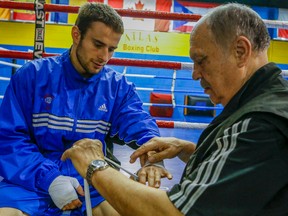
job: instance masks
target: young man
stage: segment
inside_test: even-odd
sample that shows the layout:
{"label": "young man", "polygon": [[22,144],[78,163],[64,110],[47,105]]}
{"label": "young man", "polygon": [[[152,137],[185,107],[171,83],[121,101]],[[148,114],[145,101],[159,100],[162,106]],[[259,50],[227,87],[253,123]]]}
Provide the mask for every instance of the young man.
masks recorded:
{"label": "young man", "polygon": [[[102,147],[101,141],[91,140],[85,143],[77,141],[73,147],[63,154],[62,159],[71,158],[74,165],[81,175],[87,178],[93,185],[121,215],[166,215],[190,215],[220,216],[266,215],[281,216],[288,215],[288,113],[288,81],[281,76],[281,70],[273,63],[268,62],[267,51],[270,39],[265,24],[254,11],[243,5],[231,3],[217,7],[202,18],[193,29],[190,38],[190,55],[194,62],[193,78],[200,81],[201,85],[214,103],[221,103],[224,107],[223,112],[217,116],[203,132],[199,139],[196,149],[195,144],[174,138],[156,138],[143,145],[131,155],[131,163],[148,153],[148,161],[153,162],[162,159],[178,156],[187,164],[181,180],[170,191],[166,192],[145,186],[132,181],[128,181],[118,172],[110,168],[96,170],[93,174],[85,175],[92,165],[89,165],[92,160],[103,160]],[[115,179],[109,178],[113,174]],[[154,150],[154,154],[149,153]]]}
{"label": "young man", "polygon": [[[73,43],[70,49],[59,56],[32,61],[26,64],[13,76],[5,94],[0,111],[0,176],[5,177],[0,183],[0,215],[39,215],[56,216],[62,214],[62,210],[72,211],[70,215],[82,215],[85,210],[85,206],[83,194],[83,179],[74,168],[71,162],[64,162],[60,160],[62,153],[77,141],[86,138],[101,140],[102,144],[109,138],[117,139],[135,149],[152,138],[160,136],[156,123],[142,108],[142,104],[135,90],[134,85],[130,83],[120,74],[105,65],[109,61],[118,45],[124,30],[123,23],[120,16],[108,5],[93,3],[86,3],[80,9],[76,23],[71,32]],[[91,192],[93,215],[119,215],[94,188]],[[169,173],[163,169],[154,166],[142,168],[140,182],[145,183],[147,178],[150,186],[158,187],[161,176],[171,177]],[[103,145],[103,151],[106,152],[107,145]]]}

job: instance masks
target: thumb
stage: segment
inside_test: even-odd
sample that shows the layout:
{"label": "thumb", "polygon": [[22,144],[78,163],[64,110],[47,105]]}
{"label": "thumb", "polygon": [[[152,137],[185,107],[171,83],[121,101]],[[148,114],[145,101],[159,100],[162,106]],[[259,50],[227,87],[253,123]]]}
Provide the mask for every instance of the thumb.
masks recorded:
{"label": "thumb", "polygon": [[75,178],[70,178],[70,181],[72,185],[78,193],[79,194],[83,196],[84,196],[84,192],[83,188],[80,184],[78,180]]}
{"label": "thumb", "polygon": [[166,170],[165,174],[168,179],[170,180],[174,177],[173,176],[170,172]]}
{"label": "thumb", "polygon": [[75,188],[78,194],[82,196],[85,196],[85,194],[82,186],[80,185],[76,188]]}

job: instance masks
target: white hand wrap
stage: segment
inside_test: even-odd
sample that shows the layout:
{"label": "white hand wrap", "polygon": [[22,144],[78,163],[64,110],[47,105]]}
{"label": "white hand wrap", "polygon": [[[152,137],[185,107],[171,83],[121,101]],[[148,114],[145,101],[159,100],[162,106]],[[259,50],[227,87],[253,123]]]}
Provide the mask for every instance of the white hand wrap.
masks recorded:
{"label": "white hand wrap", "polygon": [[77,193],[75,189],[80,185],[77,179],[67,176],[58,176],[58,177],[54,179],[54,180],[49,187],[48,192],[54,203],[59,209],[61,209],[67,204],[78,198],[78,197]]}
{"label": "white hand wrap", "polygon": [[148,161],[146,161],[145,165],[143,167],[151,166],[155,166],[161,168],[166,169],[164,165],[164,161],[162,159],[162,161],[155,163],[151,163]]}

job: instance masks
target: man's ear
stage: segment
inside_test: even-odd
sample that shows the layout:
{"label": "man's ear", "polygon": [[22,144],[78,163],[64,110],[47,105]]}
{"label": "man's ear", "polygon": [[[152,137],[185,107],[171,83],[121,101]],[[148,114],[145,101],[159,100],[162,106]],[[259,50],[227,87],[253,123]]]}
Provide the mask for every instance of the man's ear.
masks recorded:
{"label": "man's ear", "polygon": [[250,56],[251,56],[252,50],[252,46],[250,41],[244,36],[240,36],[236,39],[235,44],[235,55],[237,60],[237,64],[239,67],[243,67],[247,62]]}
{"label": "man's ear", "polygon": [[81,34],[79,29],[78,27],[74,25],[72,28],[71,33],[72,38],[73,42],[73,44],[78,44],[81,38]]}

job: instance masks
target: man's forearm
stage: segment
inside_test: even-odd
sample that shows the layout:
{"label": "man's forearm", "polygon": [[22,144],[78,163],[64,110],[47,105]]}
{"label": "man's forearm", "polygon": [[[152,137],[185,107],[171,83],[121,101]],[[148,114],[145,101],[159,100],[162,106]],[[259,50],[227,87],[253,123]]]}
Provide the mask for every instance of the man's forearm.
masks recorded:
{"label": "man's forearm", "polygon": [[155,216],[159,215],[172,216],[182,215],[176,208],[169,199],[165,191],[146,186],[132,180],[126,177],[126,176],[112,168],[109,168],[101,171],[97,171],[93,174],[92,179],[93,185],[108,202],[122,215],[129,216],[129,215],[133,216],[137,215],[138,216],[151,215]]}

